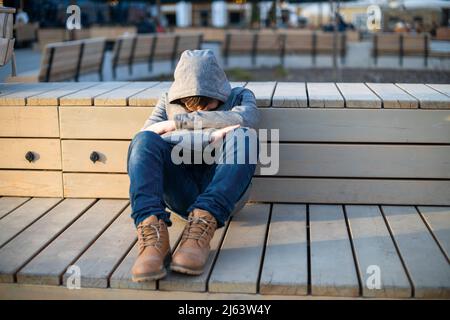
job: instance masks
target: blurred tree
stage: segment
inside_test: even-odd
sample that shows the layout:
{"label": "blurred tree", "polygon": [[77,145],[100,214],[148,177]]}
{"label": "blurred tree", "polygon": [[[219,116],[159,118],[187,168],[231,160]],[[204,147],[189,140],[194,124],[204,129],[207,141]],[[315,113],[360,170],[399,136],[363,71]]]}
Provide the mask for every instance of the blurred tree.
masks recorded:
{"label": "blurred tree", "polygon": [[252,0],[251,3],[251,28],[259,28],[260,24],[260,12],[258,4],[258,0]]}

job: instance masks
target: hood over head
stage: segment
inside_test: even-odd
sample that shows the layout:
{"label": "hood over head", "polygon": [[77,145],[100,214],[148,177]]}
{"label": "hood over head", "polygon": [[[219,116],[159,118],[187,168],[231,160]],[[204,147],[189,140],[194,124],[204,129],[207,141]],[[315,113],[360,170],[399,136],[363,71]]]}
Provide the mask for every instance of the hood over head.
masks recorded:
{"label": "hood over head", "polygon": [[192,96],[205,96],[216,99],[224,103],[227,100],[231,92],[231,86],[224,71],[220,66],[212,51],[208,50],[185,50],[182,54],[174,72],[174,80],[168,92],[169,103],[173,103],[176,100]]}

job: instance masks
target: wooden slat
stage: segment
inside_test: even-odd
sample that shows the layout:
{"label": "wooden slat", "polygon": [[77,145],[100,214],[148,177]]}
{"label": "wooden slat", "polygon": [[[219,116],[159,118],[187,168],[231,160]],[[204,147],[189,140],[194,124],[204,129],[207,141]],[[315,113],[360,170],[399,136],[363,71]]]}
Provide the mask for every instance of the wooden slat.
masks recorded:
{"label": "wooden slat", "polygon": [[66,84],[62,83],[40,83],[33,86],[26,86],[22,89],[6,95],[0,96],[0,105],[13,106],[23,106],[27,105],[28,99],[34,96],[53,90],[63,87]]}
{"label": "wooden slat", "polygon": [[[66,271],[67,267],[83,253],[128,204],[127,200],[119,200],[101,199],[91,207],[76,221],[48,246],[43,250],[24,267],[17,275],[17,280],[19,283],[59,285],[62,274]],[[79,201],[85,202],[84,199]]]}
{"label": "wooden slat", "polygon": [[127,174],[77,173],[63,173],[64,187],[64,196],[72,198],[87,198],[91,197],[102,198],[120,198],[124,199],[129,197],[129,178]]}
{"label": "wooden slat", "polygon": [[0,222],[0,246],[3,246],[7,242],[42,216],[49,210],[59,203],[63,199],[57,198],[33,198],[4,217]]}
{"label": "wooden slat", "polygon": [[[378,206],[365,206],[351,205],[345,207],[359,271],[361,277],[362,293],[364,297],[397,298],[404,298],[411,297],[412,291],[408,278],[402,264]],[[378,268],[381,287],[377,289],[369,286],[375,284],[370,280],[377,275],[370,268]]]}
{"label": "wooden slat", "polygon": [[271,105],[272,99],[276,84],[276,82],[272,81],[270,82],[251,82],[247,83],[245,87],[250,90],[255,94],[257,106],[262,107],[267,107]]}
{"label": "wooden slat", "polygon": [[416,99],[394,84],[386,83],[367,83],[366,85],[378,95],[383,101],[383,107],[386,108],[412,109],[417,108],[419,104],[417,99]]}
{"label": "wooden slat", "polygon": [[142,127],[152,112],[154,108],[144,107],[123,108],[111,107],[103,107],[99,108],[93,107],[89,108],[81,107],[59,107],[60,117],[61,137],[67,139],[131,139]]}
{"label": "wooden slat", "polygon": [[[29,90],[36,87],[36,83],[1,83],[0,86],[0,97],[6,96],[11,94],[12,93],[23,90]],[[0,99],[0,106],[4,105]]]}
{"label": "wooden slat", "polygon": [[442,249],[445,253],[448,260],[450,256],[450,207],[429,207],[421,206],[417,208],[425,220]]}
{"label": "wooden slat", "polygon": [[210,292],[256,293],[258,284],[259,272],[265,241],[266,229],[270,211],[270,206],[266,204],[254,204],[250,205],[246,205],[240,212],[235,215],[231,221],[226,234],[216,262],[209,280],[208,286]]}
{"label": "wooden slat", "polygon": [[304,82],[290,82],[288,83],[278,83],[274,92],[272,102],[272,107],[308,107],[308,100],[306,92],[306,86]]}
{"label": "wooden slat", "polygon": [[[66,172],[115,172],[126,173],[127,169],[126,165],[128,148],[130,143],[129,141],[110,141],[88,140],[61,140],[62,154],[62,160],[63,170]],[[99,161],[93,162],[90,160],[90,156],[93,151],[98,153],[100,157]],[[1,138],[0,140],[0,148],[1,146]]]}
{"label": "wooden slat", "polygon": [[420,108],[427,109],[450,109],[450,97],[447,96],[435,90],[430,87],[423,84],[396,83],[396,85],[404,90],[417,99],[420,103]]}
{"label": "wooden slat", "polygon": [[159,290],[176,291],[195,291],[202,292],[207,291],[207,282],[217,255],[225,233],[226,232],[227,224],[225,226],[217,230],[216,231],[210,243],[210,250],[209,255],[205,264],[204,271],[203,275],[195,276],[187,276],[179,273],[173,272],[169,272],[167,276],[163,279],[159,280],[158,285]]}
{"label": "wooden slat", "polygon": [[151,106],[151,107],[155,106],[162,94],[168,90],[173,82],[161,82],[156,85],[150,88],[140,92],[134,95],[129,98],[129,105],[132,106]]}
{"label": "wooden slat", "polygon": [[[288,144],[280,143],[279,148],[279,169],[276,175],[281,176],[324,177],[338,177],[349,178],[353,177],[394,178],[423,178],[450,179],[450,146],[413,145],[369,145],[359,144],[355,145],[345,144]],[[265,143],[261,143],[261,150],[270,150],[270,146]],[[126,166],[125,161],[120,168],[126,173]],[[255,173],[260,176],[260,165]],[[81,162],[78,158],[76,161]]]}
{"label": "wooden slat", "polygon": [[306,295],[308,291],[308,260],[306,214],[306,205],[299,205],[275,204],[273,206],[264,260],[260,282],[260,293],[265,294],[296,295]]}
{"label": "wooden slat", "polygon": [[121,90],[116,90],[105,93],[99,96],[95,97],[94,102],[96,106],[128,106],[128,99],[138,93],[144,90],[154,86],[158,84],[158,82],[134,82],[136,83],[131,83],[124,86],[119,89]]}
{"label": "wooden slat", "polygon": [[81,83],[71,83],[59,88],[36,95],[27,99],[27,105],[40,106],[58,106],[61,98],[65,96],[96,85],[96,82],[85,82]]}
{"label": "wooden slat", "polygon": [[262,108],[259,127],[269,129],[279,129],[280,141],[301,142],[383,142],[410,143],[450,143],[450,124],[448,120],[450,112],[446,110],[408,110],[378,109],[356,110],[344,108],[340,109],[285,108],[281,109],[273,108]]}
{"label": "wooden slat", "polygon": [[44,216],[0,249],[0,282],[12,282],[17,271],[35,255],[49,243],[68,226],[75,220],[92,204],[94,200],[78,200],[66,199],[60,203]]}
{"label": "wooden slat", "polygon": [[310,205],[309,209],[310,229],[311,279],[311,291],[312,295],[338,296],[359,296],[359,288],[358,279],[347,229],[343,210],[341,206],[333,205]]}
{"label": "wooden slat", "polygon": [[19,170],[0,170],[0,195],[9,196],[19,196],[52,197],[62,197],[62,173],[59,171],[41,171]]}
{"label": "wooden slat", "polygon": [[[4,138],[0,138],[0,154],[6,155],[0,158],[0,168],[5,169],[51,169],[56,170],[61,169],[61,156],[60,139],[42,139]],[[29,151],[33,152],[35,159],[31,163],[24,157]]]}
{"label": "wooden slat", "polygon": [[116,90],[128,84],[127,82],[106,82],[104,83],[100,83],[93,87],[86,89],[78,91],[75,93],[70,94],[60,98],[60,106],[89,106],[94,105],[94,99],[98,96],[100,96],[111,91]]}
{"label": "wooden slat", "polygon": [[383,206],[382,208],[392,232],[394,238],[414,286],[414,296],[421,298],[431,297],[436,298],[440,297],[445,298],[450,298],[450,272],[449,263],[435,241],[415,208],[411,206]]}
{"label": "wooden slat", "polygon": [[309,102],[309,107],[316,108],[344,108],[344,100],[341,94],[334,83],[307,83],[307,87]]}
{"label": "wooden slat", "polygon": [[0,137],[59,137],[58,115],[58,111],[56,107],[12,107],[2,106],[0,109]]}
{"label": "wooden slat", "polygon": [[332,179],[320,178],[316,179],[300,178],[268,178],[254,177],[250,196],[250,200],[255,201],[274,202],[305,203],[331,203],[364,204],[372,203],[379,204],[444,205],[450,205],[450,181],[446,180],[441,181],[437,180],[394,180],[372,179]]}
{"label": "wooden slat", "polygon": [[[81,287],[98,287],[107,288],[109,277],[123,258],[129,251],[136,241],[136,234],[134,225],[130,217],[132,207],[128,206],[122,213],[77,261],[73,262],[81,269]],[[65,284],[69,275],[71,274],[65,273],[63,277],[63,284]]]}
{"label": "wooden slat", "polygon": [[[138,255],[138,244],[136,244],[130,251],[111,276],[110,279],[110,284],[111,288],[130,289],[143,289],[152,290],[156,289],[157,285],[157,281],[137,282],[133,282],[131,270]],[[169,234],[169,238],[170,246],[173,252],[175,248],[184,229],[185,221],[173,214],[171,216],[172,226],[168,228]],[[161,288],[161,281],[160,286]]]}
{"label": "wooden slat", "polygon": [[427,85],[435,90],[440,92],[450,97],[450,84],[427,84]]}
{"label": "wooden slat", "polygon": [[361,83],[336,83],[337,86],[345,99],[347,108],[381,108],[381,101],[365,84]]}
{"label": "wooden slat", "polygon": [[4,217],[10,213],[10,212],[19,207],[29,200],[31,198],[27,197],[1,197],[0,200],[0,219]]}

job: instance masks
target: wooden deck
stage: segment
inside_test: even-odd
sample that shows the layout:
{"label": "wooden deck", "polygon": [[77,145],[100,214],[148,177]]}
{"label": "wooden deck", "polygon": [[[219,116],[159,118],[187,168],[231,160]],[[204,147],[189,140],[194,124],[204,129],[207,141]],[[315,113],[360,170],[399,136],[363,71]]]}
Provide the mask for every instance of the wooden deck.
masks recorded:
{"label": "wooden deck", "polygon": [[[416,298],[450,298],[450,274],[449,261],[450,239],[450,207],[351,205],[279,204],[251,203],[233,217],[227,225],[215,233],[205,273],[200,276],[188,276],[172,273],[160,281],[137,284],[131,281],[130,270],[136,256],[136,237],[130,215],[129,200],[113,199],[83,199],[0,197],[0,298],[131,298],[188,298],[198,299],[231,298],[235,299],[296,298],[304,299],[327,297]],[[68,290],[65,286],[71,273],[65,273],[70,265],[80,267],[82,290]],[[172,214],[174,225],[169,229],[172,251],[176,248],[185,222]],[[370,289],[370,278],[375,270],[380,271],[381,288]]]}

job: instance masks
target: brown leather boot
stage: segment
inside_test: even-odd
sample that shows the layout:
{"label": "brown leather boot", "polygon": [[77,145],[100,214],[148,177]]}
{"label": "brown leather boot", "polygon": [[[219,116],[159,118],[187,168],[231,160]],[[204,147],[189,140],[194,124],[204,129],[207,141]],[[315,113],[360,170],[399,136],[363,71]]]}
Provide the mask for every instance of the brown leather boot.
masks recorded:
{"label": "brown leather boot", "polygon": [[185,227],[180,244],[172,257],[171,270],[174,271],[186,274],[195,275],[199,275],[203,273],[205,264],[209,255],[210,247],[210,242],[217,227],[217,221],[209,212],[201,209],[195,209],[189,214],[188,223]]}
{"label": "brown leather boot", "polygon": [[149,281],[163,278],[167,274],[166,267],[170,264],[171,254],[168,231],[165,222],[152,215],[140,223],[137,228],[139,252],[137,260],[136,260],[132,269],[132,280],[136,282]]}

